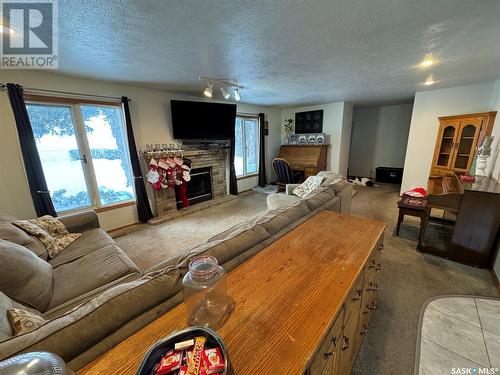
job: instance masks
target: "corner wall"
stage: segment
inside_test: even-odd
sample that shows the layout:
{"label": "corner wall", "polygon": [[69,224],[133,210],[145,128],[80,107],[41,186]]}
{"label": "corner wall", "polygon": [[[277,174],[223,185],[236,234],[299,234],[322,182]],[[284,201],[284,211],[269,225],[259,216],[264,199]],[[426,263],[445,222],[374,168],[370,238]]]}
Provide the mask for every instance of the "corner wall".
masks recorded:
{"label": "corner wall", "polygon": [[[130,108],[135,138],[138,150],[144,149],[146,144],[169,143],[173,142],[170,112],[170,99],[180,99],[202,101],[202,98],[176,94],[164,91],[67,76],[48,72],[4,70],[0,72],[0,82],[6,83],[11,82],[20,84],[26,87],[39,88],[117,97],[127,96],[131,99]],[[28,187],[14,119],[7,92],[0,92],[0,182],[0,213],[5,213],[21,218],[30,218],[35,216],[35,212]],[[271,160],[277,155],[281,141],[281,111],[275,108],[242,104],[238,104],[238,112],[257,114],[261,112],[266,113],[266,119],[269,123],[269,134],[266,138],[266,171],[269,179],[275,179],[272,171]],[[129,206],[104,212],[98,214],[101,225],[106,230],[114,229],[137,222],[136,206]],[[252,181],[244,181],[245,186],[257,186],[257,177]]]}
{"label": "corner wall", "polygon": [[[345,102],[340,102],[336,103],[332,103],[292,108],[282,110],[281,115],[281,123],[283,124],[285,119],[291,118],[295,121],[295,113],[300,112],[324,109],[323,120],[323,132],[329,136],[330,144],[327,155],[327,169],[342,175],[347,175],[347,167],[349,154],[352,119],[352,104]],[[284,134],[281,132],[281,140],[284,141]]]}
{"label": "corner wall", "polygon": [[426,91],[416,93],[414,103],[407,146],[401,192],[417,186],[426,187],[432,161],[439,125],[439,117],[487,111],[491,110],[491,101],[494,85],[494,81],[480,84],[443,89]]}

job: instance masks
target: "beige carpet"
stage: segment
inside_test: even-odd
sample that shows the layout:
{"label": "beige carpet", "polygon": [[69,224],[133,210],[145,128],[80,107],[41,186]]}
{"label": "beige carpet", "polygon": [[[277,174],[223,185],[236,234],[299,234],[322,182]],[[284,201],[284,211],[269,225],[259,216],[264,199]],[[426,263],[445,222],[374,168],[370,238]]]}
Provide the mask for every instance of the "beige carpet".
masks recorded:
{"label": "beige carpet", "polygon": [[266,200],[267,194],[252,191],[243,194],[236,200],[216,206],[155,226],[144,224],[137,225],[127,234],[114,239],[117,243],[138,266],[142,271],[160,262],[184,251],[193,246],[204,242],[213,236],[230,227],[258,213],[267,209]]}

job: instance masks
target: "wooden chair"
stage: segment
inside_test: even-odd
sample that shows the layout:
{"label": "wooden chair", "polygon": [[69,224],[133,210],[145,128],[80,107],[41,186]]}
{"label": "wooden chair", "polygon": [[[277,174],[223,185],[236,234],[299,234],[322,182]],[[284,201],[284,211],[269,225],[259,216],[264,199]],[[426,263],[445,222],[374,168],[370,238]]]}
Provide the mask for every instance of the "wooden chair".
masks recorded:
{"label": "wooden chair", "polygon": [[279,158],[275,158],[272,162],[273,169],[277,178],[278,192],[285,191],[287,184],[299,183],[302,177],[302,173],[298,172],[294,172],[291,167],[287,160]]}

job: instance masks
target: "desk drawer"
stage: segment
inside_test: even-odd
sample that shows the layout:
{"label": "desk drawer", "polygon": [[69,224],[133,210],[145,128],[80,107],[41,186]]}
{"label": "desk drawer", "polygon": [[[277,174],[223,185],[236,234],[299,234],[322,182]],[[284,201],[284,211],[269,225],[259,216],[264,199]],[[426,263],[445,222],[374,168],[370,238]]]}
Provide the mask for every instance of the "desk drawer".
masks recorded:
{"label": "desk drawer", "polygon": [[345,314],[345,322],[349,321],[352,319],[357,319],[359,312],[363,296],[364,283],[365,275],[365,271],[361,272],[356,281],[349,294],[345,304],[346,308]]}
{"label": "desk drawer", "polygon": [[340,344],[342,328],[342,324],[344,316],[344,307],[338,314],[334,323],[331,329],[324,340],[319,350],[316,354],[309,370],[309,375],[317,375],[322,374],[322,372],[327,365],[332,368],[334,367],[332,363],[336,361],[336,358]]}

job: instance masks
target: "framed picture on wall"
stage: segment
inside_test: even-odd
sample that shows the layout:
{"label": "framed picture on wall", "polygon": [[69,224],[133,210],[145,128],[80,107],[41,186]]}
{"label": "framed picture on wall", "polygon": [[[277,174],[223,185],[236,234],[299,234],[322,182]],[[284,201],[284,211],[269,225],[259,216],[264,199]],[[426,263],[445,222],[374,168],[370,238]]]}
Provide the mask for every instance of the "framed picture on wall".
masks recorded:
{"label": "framed picture on wall", "polygon": [[295,133],[299,134],[316,133],[323,133],[323,110],[314,110],[316,111],[298,112],[295,115]]}

